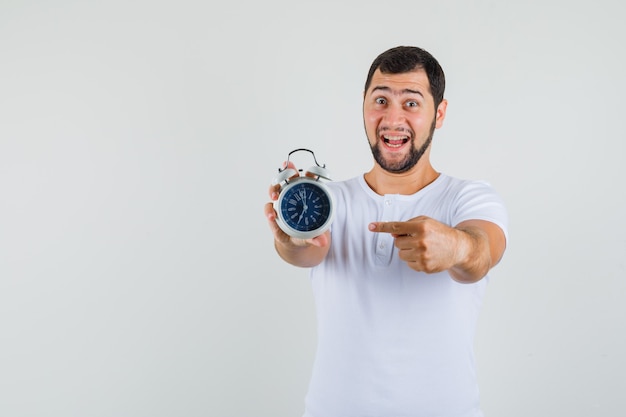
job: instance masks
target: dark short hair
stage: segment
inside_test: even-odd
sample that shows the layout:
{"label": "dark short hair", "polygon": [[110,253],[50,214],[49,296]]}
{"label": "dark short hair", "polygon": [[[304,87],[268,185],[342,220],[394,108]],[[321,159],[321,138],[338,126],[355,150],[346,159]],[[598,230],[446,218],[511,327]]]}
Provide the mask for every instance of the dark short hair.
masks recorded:
{"label": "dark short hair", "polygon": [[410,46],[398,46],[387,50],[379,55],[373,62],[370,68],[365,84],[365,91],[366,93],[371,83],[374,72],[379,68],[381,73],[396,74],[404,73],[413,71],[417,69],[422,69],[426,72],[429,82],[431,95],[433,96],[435,108],[436,109],[443,99],[445,87],[445,75],[438,61],[428,52],[418,47]]}

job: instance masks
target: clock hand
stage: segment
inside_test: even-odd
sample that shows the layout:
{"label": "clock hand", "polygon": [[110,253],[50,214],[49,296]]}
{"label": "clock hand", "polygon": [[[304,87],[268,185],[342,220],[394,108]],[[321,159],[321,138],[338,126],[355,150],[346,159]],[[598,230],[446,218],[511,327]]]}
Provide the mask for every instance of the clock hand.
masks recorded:
{"label": "clock hand", "polygon": [[298,219],[298,224],[301,221],[304,215],[307,210],[307,206],[305,202],[303,200],[303,206],[302,210]]}
{"label": "clock hand", "polygon": [[308,208],[308,206],[306,202],[306,193],[305,191],[302,195],[302,197],[303,209],[301,214],[299,220],[300,221],[305,213],[307,212]]}

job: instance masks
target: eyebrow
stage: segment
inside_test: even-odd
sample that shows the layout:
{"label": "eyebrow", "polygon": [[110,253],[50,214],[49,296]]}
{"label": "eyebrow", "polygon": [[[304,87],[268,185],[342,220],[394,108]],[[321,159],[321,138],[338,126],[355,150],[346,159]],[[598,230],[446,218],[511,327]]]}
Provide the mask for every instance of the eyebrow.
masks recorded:
{"label": "eyebrow", "polygon": [[[400,94],[416,94],[424,98],[424,97],[423,93],[417,90],[408,89],[404,89],[399,91]],[[377,86],[372,89],[372,94],[376,91],[383,91],[387,92],[396,93],[390,87],[384,86]]]}

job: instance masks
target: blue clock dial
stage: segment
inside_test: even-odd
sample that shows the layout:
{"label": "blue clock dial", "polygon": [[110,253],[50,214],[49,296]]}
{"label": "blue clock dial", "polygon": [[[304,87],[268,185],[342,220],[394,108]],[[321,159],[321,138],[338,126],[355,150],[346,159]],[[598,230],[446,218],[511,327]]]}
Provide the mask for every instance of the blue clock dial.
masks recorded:
{"label": "blue clock dial", "polygon": [[282,191],[281,201],[279,207],[280,215],[286,226],[298,232],[313,232],[327,225],[331,218],[332,212],[332,205],[328,191],[318,183],[304,180],[306,181],[296,181]]}

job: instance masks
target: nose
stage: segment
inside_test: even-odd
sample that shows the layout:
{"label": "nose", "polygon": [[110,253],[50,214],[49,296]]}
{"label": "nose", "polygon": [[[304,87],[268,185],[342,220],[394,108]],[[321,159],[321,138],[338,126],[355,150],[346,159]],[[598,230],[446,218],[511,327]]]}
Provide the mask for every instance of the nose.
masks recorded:
{"label": "nose", "polygon": [[384,123],[387,127],[394,128],[399,126],[403,126],[405,122],[404,110],[401,105],[391,105],[387,107],[387,108],[383,118]]}

